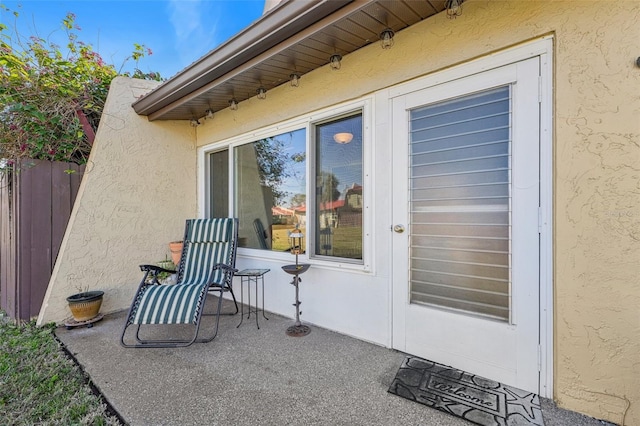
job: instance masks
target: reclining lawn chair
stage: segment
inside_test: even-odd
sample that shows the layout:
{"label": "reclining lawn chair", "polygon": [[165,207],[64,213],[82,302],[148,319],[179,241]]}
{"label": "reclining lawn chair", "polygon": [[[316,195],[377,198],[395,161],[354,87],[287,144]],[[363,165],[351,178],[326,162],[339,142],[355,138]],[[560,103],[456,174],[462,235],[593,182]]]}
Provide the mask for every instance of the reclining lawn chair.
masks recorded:
{"label": "reclining lawn chair", "polygon": [[260,248],[265,250],[270,249],[268,242],[268,235],[260,219],[256,218],[253,223],[254,223],[254,229],[256,233],[260,246]]}
{"label": "reclining lawn chair", "polygon": [[[223,293],[228,291],[232,295],[236,310],[238,314],[238,306],[232,290],[232,281],[234,273],[238,232],[238,220],[233,218],[217,218],[213,219],[192,219],[186,221],[183,251],[177,271],[177,284],[160,284],[157,279],[158,272],[173,272],[154,265],[140,265],[141,270],[145,273],[132,303],[121,337],[121,344],[126,347],[181,347],[188,346],[195,342],[208,342],[216,338],[222,307]],[[177,324],[192,324],[195,329],[193,337],[184,340],[172,339],[143,339],[140,334],[141,329],[154,328],[156,333],[158,328],[151,325],[175,325]],[[216,315],[215,329],[212,337],[197,339],[202,315]],[[207,293],[218,293],[217,311],[212,314],[203,314]],[[125,334],[129,325],[137,325],[135,335],[136,343],[125,343]]]}

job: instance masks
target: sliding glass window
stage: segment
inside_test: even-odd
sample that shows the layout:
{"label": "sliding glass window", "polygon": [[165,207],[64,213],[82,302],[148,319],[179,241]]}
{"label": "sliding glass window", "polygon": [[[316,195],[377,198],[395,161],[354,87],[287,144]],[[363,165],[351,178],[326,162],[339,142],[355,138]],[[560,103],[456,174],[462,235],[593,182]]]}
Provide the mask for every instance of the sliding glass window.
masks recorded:
{"label": "sliding glass window", "polygon": [[[327,261],[338,260],[357,264],[363,262],[363,188],[364,184],[363,163],[363,111],[358,111],[315,122],[309,121],[305,127],[256,140],[232,144],[229,148],[209,153],[209,176],[208,203],[210,216],[233,216],[239,219],[239,247],[268,251],[286,252],[290,250],[289,233],[297,226],[305,236],[304,252],[309,251],[309,257]],[[310,149],[307,153],[307,133],[310,134]]]}
{"label": "sliding glass window", "polygon": [[235,185],[235,214],[239,219],[239,247],[278,251],[285,251],[289,249],[288,232],[297,224],[304,233],[306,221],[306,129],[299,129],[235,147],[234,151]]}

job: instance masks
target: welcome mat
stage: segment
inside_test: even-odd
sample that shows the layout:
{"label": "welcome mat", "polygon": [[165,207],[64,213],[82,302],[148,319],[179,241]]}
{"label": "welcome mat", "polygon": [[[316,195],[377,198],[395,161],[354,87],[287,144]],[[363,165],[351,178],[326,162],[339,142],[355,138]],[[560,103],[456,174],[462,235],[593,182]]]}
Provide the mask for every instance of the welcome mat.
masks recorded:
{"label": "welcome mat", "polygon": [[509,386],[472,374],[430,361],[415,357],[406,357],[390,387],[388,392],[456,416],[483,426],[544,425],[539,396],[535,394]]}

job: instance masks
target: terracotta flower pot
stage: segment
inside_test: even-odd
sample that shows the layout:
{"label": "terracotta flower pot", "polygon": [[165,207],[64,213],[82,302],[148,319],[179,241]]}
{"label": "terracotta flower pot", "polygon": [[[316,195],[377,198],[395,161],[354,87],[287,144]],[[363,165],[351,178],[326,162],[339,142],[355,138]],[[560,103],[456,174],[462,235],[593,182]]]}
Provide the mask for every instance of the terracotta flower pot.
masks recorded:
{"label": "terracotta flower pot", "polygon": [[104,292],[102,291],[91,291],[75,294],[66,298],[74,320],[79,322],[83,321],[87,321],[94,318],[98,315],[102,303]]}
{"label": "terracotta flower pot", "polygon": [[169,247],[171,252],[172,259],[175,266],[179,265],[181,257],[183,246],[183,241],[175,241],[169,243]]}

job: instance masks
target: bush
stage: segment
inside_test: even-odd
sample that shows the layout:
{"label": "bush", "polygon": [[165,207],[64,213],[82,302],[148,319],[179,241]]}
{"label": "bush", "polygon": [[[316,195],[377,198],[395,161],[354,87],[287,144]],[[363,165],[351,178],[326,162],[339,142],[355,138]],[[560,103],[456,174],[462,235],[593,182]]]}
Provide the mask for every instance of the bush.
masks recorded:
{"label": "bush", "polygon": [[[111,81],[118,75],[130,75],[119,71],[111,64],[105,63],[98,53],[94,52],[91,45],[79,41],[78,36],[80,29],[75,23],[75,16],[69,12],[62,21],[61,29],[66,33],[66,45],[61,47],[38,36],[25,37],[17,33],[14,38],[10,37],[7,25],[0,24],[0,157],[12,161],[19,158],[30,158],[44,160],[69,161],[81,164],[87,161],[104,106]],[[143,45],[133,43],[134,50],[127,60],[132,59],[137,64],[139,59],[153,53]],[[142,73],[137,67],[132,77],[161,80],[158,73]],[[17,23],[18,12],[13,12]]]}

